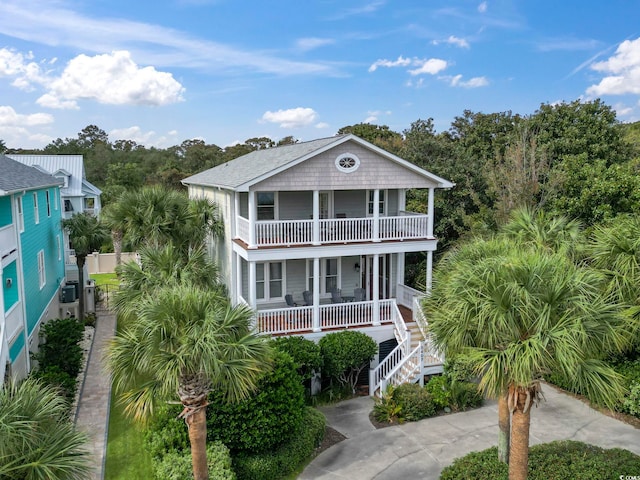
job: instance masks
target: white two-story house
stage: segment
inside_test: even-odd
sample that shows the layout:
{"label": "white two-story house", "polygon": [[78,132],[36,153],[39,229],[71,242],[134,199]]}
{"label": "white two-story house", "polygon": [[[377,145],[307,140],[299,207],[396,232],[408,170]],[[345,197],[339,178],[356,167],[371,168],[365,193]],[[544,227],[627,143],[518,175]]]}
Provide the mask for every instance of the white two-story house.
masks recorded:
{"label": "white two-story house", "polygon": [[[217,240],[211,251],[219,266],[234,302],[247,304],[256,311],[256,327],[259,332],[272,335],[297,334],[316,340],[328,332],[355,327],[373,337],[380,345],[380,358],[371,380],[372,392],[390,380],[388,376],[408,371],[406,360],[419,355],[420,372],[429,367],[441,368],[442,359],[434,352],[425,352],[428,344],[415,325],[417,298],[424,294],[405,285],[405,253],[427,252],[427,283],[431,278],[431,259],[438,242],[433,233],[435,190],[453,188],[452,183],[353,135],[344,135],[256,151],[183,180],[191,197],[206,197],[218,204],[224,221],[226,236]],[[425,215],[406,211],[405,198],[408,189],[428,189],[428,203]]]}

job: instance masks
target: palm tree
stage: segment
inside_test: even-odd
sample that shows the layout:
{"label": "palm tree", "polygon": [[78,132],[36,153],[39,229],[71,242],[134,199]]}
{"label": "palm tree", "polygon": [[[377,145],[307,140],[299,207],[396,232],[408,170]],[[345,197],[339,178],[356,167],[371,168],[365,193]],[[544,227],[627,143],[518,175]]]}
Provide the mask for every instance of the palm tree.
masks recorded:
{"label": "palm tree", "polygon": [[71,244],[75,251],[76,263],[78,271],[79,285],[79,319],[84,320],[84,268],[87,256],[95,251],[99,250],[103,243],[109,239],[108,232],[105,226],[98,221],[98,219],[89,213],[84,212],[82,213],[74,214],[71,218],[63,220],[63,227],[68,231]]}
{"label": "palm tree", "polygon": [[109,368],[113,375],[113,384],[125,406],[125,411],[139,421],[151,415],[157,402],[179,399],[184,408],[181,414],[188,426],[192,457],[194,478],[199,480],[208,478],[206,458],[206,409],[208,394],[213,390],[221,391],[231,402],[246,397],[255,387],[257,381],[269,364],[270,351],[265,339],[251,332],[252,311],[246,306],[233,307],[220,288],[212,288],[211,266],[201,250],[195,250],[195,256],[188,259],[176,254],[176,250],[169,246],[162,249],[147,248],[140,251],[142,268],[131,263],[120,270],[123,287],[118,294],[114,309],[126,320],[109,347],[107,355]]}
{"label": "palm tree", "polygon": [[90,473],[90,458],[85,435],[75,430],[73,425],[68,419],[68,406],[65,400],[54,390],[41,384],[36,380],[30,378],[20,383],[8,383],[0,387],[0,478],[9,480],[18,479],[79,480],[88,478]]}
{"label": "palm tree", "polygon": [[218,213],[217,205],[207,199],[190,199],[183,193],[158,186],[153,186],[126,192],[114,203],[106,207],[103,216],[107,224],[111,228],[117,265],[121,265],[119,260],[123,242],[135,249],[145,244],[157,246],[171,241],[178,250],[187,252],[192,248],[203,244],[208,234],[219,235],[223,230],[223,225]]}
{"label": "palm tree", "polygon": [[[576,266],[563,254],[523,247],[507,239],[502,238],[487,241],[477,240],[453,253],[438,269],[432,295],[425,304],[430,320],[429,329],[433,334],[437,345],[449,354],[463,352],[471,357],[481,378],[480,385],[487,395],[505,400],[512,415],[509,462],[509,479],[525,479],[527,475],[530,415],[531,406],[537,402],[541,392],[540,381],[551,372],[558,372],[597,401],[611,407],[624,393],[620,376],[601,360],[604,353],[621,350],[629,342],[630,331],[619,312],[619,305],[608,302],[601,292],[601,276],[594,270]],[[482,258],[483,251],[493,253]]]}

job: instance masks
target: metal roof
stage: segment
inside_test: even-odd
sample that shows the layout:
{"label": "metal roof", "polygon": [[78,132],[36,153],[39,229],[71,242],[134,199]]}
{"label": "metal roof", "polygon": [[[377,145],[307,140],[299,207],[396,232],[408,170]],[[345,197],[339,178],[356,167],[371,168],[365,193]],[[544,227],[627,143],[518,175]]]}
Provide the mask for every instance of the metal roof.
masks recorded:
{"label": "metal roof", "polygon": [[[53,175],[60,174],[69,177],[68,186],[61,188],[61,196],[65,197],[82,196],[86,193],[88,185],[91,193],[97,192],[98,195],[102,192],[87,181],[85,175],[83,155],[40,155],[18,154],[9,154],[8,157],[26,165],[33,166],[38,166]],[[86,183],[85,187],[83,190],[83,183]]]}
{"label": "metal roof", "polygon": [[62,181],[49,174],[45,173],[38,169],[14,160],[4,155],[0,155],[0,170],[2,173],[0,176],[0,194],[5,195],[24,190],[31,190],[61,185]]}

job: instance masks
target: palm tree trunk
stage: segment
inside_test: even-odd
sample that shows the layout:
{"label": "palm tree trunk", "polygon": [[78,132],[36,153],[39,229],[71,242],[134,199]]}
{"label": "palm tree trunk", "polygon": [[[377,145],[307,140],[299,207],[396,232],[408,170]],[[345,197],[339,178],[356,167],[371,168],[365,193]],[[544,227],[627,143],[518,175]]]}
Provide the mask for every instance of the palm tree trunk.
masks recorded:
{"label": "palm tree trunk", "polygon": [[510,435],[510,414],[507,399],[507,393],[499,396],[498,401],[499,430],[498,437],[498,457],[499,461],[508,464],[509,462]]}
{"label": "palm tree trunk", "polygon": [[122,242],[123,234],[121,230],[114,229],[116,230],[112,230],[112,238],[115,256],[116,267],[117,266],[121,265],[122,261],[121,259],[122,247]]}
{"label": "palm tree trunk", "polygon": [[191,415],[186,418],[186,422],[188,426],[189,436],[191,448],[193,474],[195,480],[209,480],[206,452],[206,409],[203,407],[198,409]]}
{"label": "palm tree trunk", "polygon": [[528,472],[529,437],[530,423],[530,401],[527,405],[527,389],[519,389],[517,404],[512,416],[511,443],[509,461],[509,480],[526,480]]}

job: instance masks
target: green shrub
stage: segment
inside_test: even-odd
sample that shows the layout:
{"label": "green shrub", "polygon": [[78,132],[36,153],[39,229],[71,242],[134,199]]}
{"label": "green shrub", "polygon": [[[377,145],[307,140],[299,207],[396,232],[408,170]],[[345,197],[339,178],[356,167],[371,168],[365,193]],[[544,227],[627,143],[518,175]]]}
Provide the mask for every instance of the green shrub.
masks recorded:
{"label": "green shrub", "polygon": [[451,405],[451,392],[449,386],[449,379],[446,375],[433,376],[425,386],[426,391],[430,394],[433,402],[437,409],[442,409]]}
{"label": "green shrub", "polygon": [[177,418],[182,409],[181,405],[165,405],[157,410],[147,426],[144,436],[144,445],[146,449],[155,461],[160,460],[169,453],[177,453],[181,454],[190,448],[190,444],[187,427],[184,420]]}
{"label": "green shrub", "polygon": [[[159,480],[184,480],[193,479],[192,460],[190,450],[188,449],[183,452],[174,451],[166,454],[159,460],[154,461],[153,465],[155,478]],[[215,442],[207,444],[207,460],[209,476],[209,480],[236,480],[236,476],[232,468],[232,463],[228,448],[220,442]]]}
{"label": "green shrub", "polygon": [[458,354],[447,358],[444,368],[444,373],[453,381],[469,382],[476,378],[477,376],[474,370],[474,364],[468,355]]}
{"label": "green shrub", "polygon": [[48,365],[43,369],[39,368],[33,373],[33,377],[39,379],[46,384],[59,390],[59,393],[71,403],[74,399],[77,386],[77,377],[73,377],[56,365]]}
{"label": "green shrub", "polygon": [[462,381],[453,381],[449,383],[450,397],[450,408],[454,411],[463,411],[472,408],[476,408],[482,405],[483,401],[483,397],[475,383]]}
{"label": "green shrub", "polygon": [[254,454],[246,453],[241,453],[233,456],[233,467],[239,480],[275,480],[283,478],[295,471],[306,461],[311,457],[315,449],[321,444],[325,430],[325,418],[320,412],[308,406],[304,412],[302,424],[295,430],[291,439],[272,452],[266,452]]}
{"label": "green shrub", "polygon": [[309,380],[313,377],[314,373],[320,371],[323,362],[320,348],[316,343],[301,336],[292,336],[288,337],[281,337],[273,340],[273,344],[277,350],[287,353],[292,357],[297,366],[298,372],[304,381]]}
{"label": "green shrub", "polygon": [[377,343],[369,336],[361,332],[347,330],[329,334],[320,339],[319,344],[323,359],[323,373],[340,384],[350,386],[353,393],[359,376],[362,370],[369,367],[369,363],[378,350]]}
{"label": "green shrub", "polygon": [[631,385],[629,394],[624,398],[622,409],[624,412],[637,417],[640,417],[640,381]]}
{"label": "green shrub", "polygon": [[229,447],[232,452],[259,452],[273,449],[288,441],[301,424],[305,407],[304,390],[294,362],[288,354],[275,350],[273,360],[273,368],[262,376],[258,383],[258,389],[245,400],[236,404],[228,403],[219,392],[214,392],[210,395],[207,410],[207,434],[209,440],[219,440]]}
{"label": "green shrub", "polygon": [[394,394],[395,389],[392,385],[388,385],[385,391],[380,398],[376,397],[373,412],[374,418],[379,422],[387,422],[391,423],[396,422],[402,422],[404,419],[402,415],[402,408],[396,400]]}
{"label": "green shrub", "polygon": [[[640,456],[636,455],[629,451],[615,448],[606,450],[596,446],[573,441],[559,441],[532,446],[529,452],[529,480],[568,479],[581,479],[585,480],[614,479],[640,471]],[[459,480],[472,478],[498,480],[508,480],[508,465],[498,461],[497,452],[497,446],[483,451],[471,453],[456,460],[442,471],[440,480]]]}
{"label": "green shrub", "polygon": [[435,404],[432,399],[431,395],[422,387],[418,384],[414,383],[405,383],[397,387],[393,392],[393,398],[401,408],[400,414],[403,419],[409,421],[416,421],[433,416],[438,412]]}

